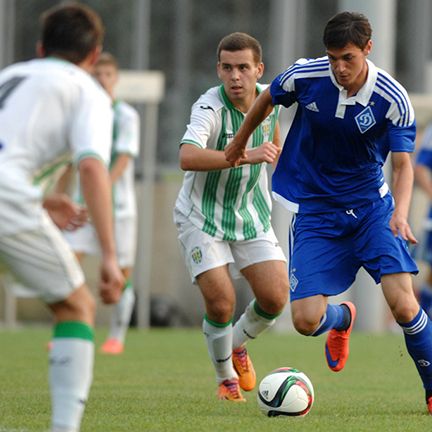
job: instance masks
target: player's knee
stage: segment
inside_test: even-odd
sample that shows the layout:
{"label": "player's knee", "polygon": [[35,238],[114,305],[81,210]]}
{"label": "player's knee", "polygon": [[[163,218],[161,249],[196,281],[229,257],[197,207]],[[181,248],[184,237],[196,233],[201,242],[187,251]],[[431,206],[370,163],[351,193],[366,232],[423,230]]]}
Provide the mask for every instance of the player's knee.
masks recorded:
{"label": "player's knee", "polygon": [[285,305],[287,300],[287,295],[280,294],[282,295],[275,295],[269,298],[263,299],[261,299],[258,303],[259,305],[267,314],[274,315],[281,313],[284,308]]}
{"label": "player's knee", "polygon": [[315,317],[311,317],[304,314],[299,313],[295,313],[292,318],[294,327],[300,334],[308,336],[312,334],[315,330],[319,324],[319,320],[316,320]]}
{"label": "player's knee", "polygon": [[419,310],[419,306],[417,302],[409,302],[405,303],[403,302],[399,302],[391,309],[394,317],[397,322],[406,323],[412,321],[417,314]]}
{"label": "player's knee", "polygon": [[207,313],[214,321],[223,323],[231,320],[234,313],[234,305],[229,301],[222,299],[210,303],[207,303]]}
{"label": "player's knee", "polygon": [[96,308],[96,304],[93,296],[84,284],[72,293],[68,298],[56,305],[53,309],[58,320],[75,320],[84,322],[93,325]]}

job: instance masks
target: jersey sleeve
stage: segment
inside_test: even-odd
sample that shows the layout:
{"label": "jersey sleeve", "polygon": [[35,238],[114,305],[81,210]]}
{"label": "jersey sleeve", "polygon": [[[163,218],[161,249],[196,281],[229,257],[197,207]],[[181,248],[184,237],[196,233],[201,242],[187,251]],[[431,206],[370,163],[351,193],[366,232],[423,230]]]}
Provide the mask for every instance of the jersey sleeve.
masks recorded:
{"label": "jersey sleeve", "polygon": [[139,116],[136,110],[129,106],[122,112],[124,113],[119,114],[118,123],[118,135],[115,141],[115,152],[129,155],[132,157],[136,157],[139,152],[139,135],[140,123]]}
{"label": "jersey sleeve", "polygon": [[407,93],[403,87],[398,84],[395,88],[392,102],[386,116],[389,121],[388,128],[388,134],[389,150],[393,152],[413,152],[415,148],[416,124],[414,110],[412,106]]}
{"label": "jersey sleeve", "polygon": [[90,86],[81,88],[80,95],[77,102],[74,107],[74,112],[69,132],[69,136],[72,152],[73,162],[77,163],[84,158],[89,157],[100,158],[104,163],[108,164],[110,159],[112,136],[113,116],[110,99],[95,85],[93,90]]}
{"label": "jersey sleeve", "polygon": [[416,160],[416,164],[423,165],[432,170],[432,125],[429,125],[426,129],[422,140],[421,147],[417,155]]}
{"label": "jersey sleeve", "polygon": [[270,92],[272,97],[272,101],[274,105],[282,105],[288,107],[295,103],[297,100],[297,96],[295,90],[295,85],[296,71],[300,65],[303,65],[309,61],[306,59],[299,59],[291,66],[285,71],[277,76],[272,82],[270,86]]}
{"label": "jersey sleeve", "polygon": [[187,126],[187,129],[181,141],[181,144],[192,144],[202,148],[207,148],[207,143],[210,136],[215,132],[217,123],[217,115],[215,108],[201,100],[198,100],[192,107],[190,122]]}

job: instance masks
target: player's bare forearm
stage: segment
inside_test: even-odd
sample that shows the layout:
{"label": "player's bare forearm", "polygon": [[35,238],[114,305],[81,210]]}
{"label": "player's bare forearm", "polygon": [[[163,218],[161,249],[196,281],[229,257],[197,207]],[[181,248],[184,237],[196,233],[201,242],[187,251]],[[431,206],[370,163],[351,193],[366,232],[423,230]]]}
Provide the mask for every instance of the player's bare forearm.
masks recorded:
{"label": "player's bare forearm", "polygon": [[272,98],[269,90],[267,87],[257,98],[247,114],[242,124],[236,134],[233,140],[225,149],[225,155],[226,159],[232,166],[236,166],[240,164],[241,159],[247,157],[245,150],[249,137],[257,127],[271,112],[273,108]]}
{"label": "player's bare forearm", "polygon": [[72,163],[68,163],[70,164],[67,164],[62,174],[57,181],[55,185],[55,192],[62,193],[66,193],[70,185],[73,175],[73,167]]}
{"label": "player's bare forearm", "polygon": [[112,211],[111,188],[111,184],[108,171],[104,165],[99,159],[87,158],[81,161],[79,165],[80,178],[83,194],[97,234],[101,249],[100,290],[101,299],[106,303],[116,303],[119,299],[121,295],[121,290],[124,284],[124,279],[117,262],[114,235]]}
{"label": "player's bare forearm", "polygon": [[273,167],[276,167],[277,163],[279,159],[279,156],[282,150],[281,138],[280,133],[280,125],[278,120],[276,123],[274,132],[273,137],[273,144],[274,144],[280,149],[276,158],[273,162]]}
{"label": "player's bare forearm", "polygon": [[261,146],[251,149],[246,149],[246,159],[241,159],[239,163],[247,163],[251,164],[266,163],[273,164],[278,158],[280,151],[280,147],[271,142],[264,142]]}
{"label": "player's bare forearm", "polygon": [[192,144],[185,144],[187,143],[181,145],[180,150],[180,166],[182,170],[189,171],[208,171],[226,169],[232,166],[227,162],[223,151],[216,150],[198,147]]}
{"label": "player's bare forearm", "polygon": [[111,193],[111,184],[108,171],[101,160],[93,158],[86,158],[80,161],[79,168],[80,178],[83,195],[100,243],[102,255],[115,255],[115,246],[113,234],[112,204]]}
{"label": "player's bare forearm", "polygon": [[119,154],[118,154],[115,160],[110,169],[110,173],[111,183],[113,184],[122,176],[126,169],[132,158],[129,154],[123,153]]}
{"label": "player's bare forearm", "polygon": [[408,223],[408,217],[414,179],[414,173],[409,153],[402,152],[392,153],[393,181],[393,186],[392,190],[395,202],[395,208],[390,223],[390,227],[395,235],[400,234],[404,239],[413,243],[417,243],[417,240],[414,236]]}
{"label": "player's bare forearm", "polygon": [[[183,170],[194,171],[210,171],[215,170],[228,169],[233,166],[225,159],[225,155],[223,151],[208,149],[203,149],[190,144],[182,144],[180,151],[180,165]],[[245,157],[240,159],[238,165],[248,164],[269,163],[274,163],[280,152],[280,148],[272,142],[264,142],[261,146],[251,149],[246,150],[246,154]]]}

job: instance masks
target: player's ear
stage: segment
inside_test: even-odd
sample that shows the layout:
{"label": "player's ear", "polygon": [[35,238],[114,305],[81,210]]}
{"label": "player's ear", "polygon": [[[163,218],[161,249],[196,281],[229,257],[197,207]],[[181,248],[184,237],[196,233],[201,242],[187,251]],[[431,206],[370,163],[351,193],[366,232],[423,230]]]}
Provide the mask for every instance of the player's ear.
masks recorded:
{"label": "player's ear", "polygon": [[366,45],[364,51],[365,51],[365,55],[369,55],[371,51],[373,43],[372,44],[372,40],[369,40]]}
{"label": "player's ear", "polygon": [[102,52],[103,47],[100,45],[98,45],[89,53],[88,58],[89,62],[92,67],[96,64],[99,59],[100,55]]}
{"label": "player's ear", "polygon": [[220,62],[217,62],[216,68],[217,70],[217,75],[219,79],[221,79],[220,70],[220,66],[221,68]]}
{"label": "player's ear", "polygon": [[263,77],[264,69],[264,63],[260,62],[258,65],[257,78],[257,80],[261,79],[262,75]]}

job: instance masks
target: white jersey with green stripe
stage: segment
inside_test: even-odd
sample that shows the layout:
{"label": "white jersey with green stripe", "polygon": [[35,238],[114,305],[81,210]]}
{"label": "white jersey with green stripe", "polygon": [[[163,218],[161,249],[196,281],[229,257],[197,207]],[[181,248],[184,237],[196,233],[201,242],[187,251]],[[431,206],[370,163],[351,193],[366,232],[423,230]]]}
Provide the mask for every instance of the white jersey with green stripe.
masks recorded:
{"label": "white jersey with green stripe", "polygon": [[[136,217],[136,204],[134,170],[134,159],[139,155],[139,138],[140,122],[139,115],[135,108],[123,101],[119,100],[115,100],[112,106],[114,116],[110,165],[110,169],[116,161],[119,156],[123,154],[130,156],[129,162],[122,174],[113,185],[112,191],[112,195],[114,210],[114,215],[116,219],[122,219]],[[77,175],[72,193],[73,200],[83,205],[84,201],[80,184],[79,175]]]}
{"label": "white jersey with green stripe", "polygon": [[[268,188],[267,163],[253,165],[247,164],[234,168],[205,172],[187,171],[175,206],[182,213],[197,227],[212,236],[227,241],[241,241],[255,238],[270,229],[271,207],[271,199]],[[191,119],[180,144],[191,144],[199,147],[222,151],[229,144],[242,123],[245,115],[234,107],[226,95],[223,86],[210,88],[192,107]],[[247,148],[257,147],[268,141],[272,141],[278,114],[276,107],[255,131],[247,143]],[[257,83],[257,91],[260,92],[266,87]]]}
{"label": "white jersey with green stripe", "polygon": [[14,64],[0,71],[0,189],[0,235],[12,234],[21,230],[34,229],[38,218],[26,218],[24,211],[34,215],[41,213],[42,190],[41,185],[33,184],[33,180],[41,178],[63,162],[68,155],[77,163],[83,158],[94,157],[108,163],[110,156],[112,125],[112,115],[109,97],[87,72],[72,63],[54,58],[44,58]]}

